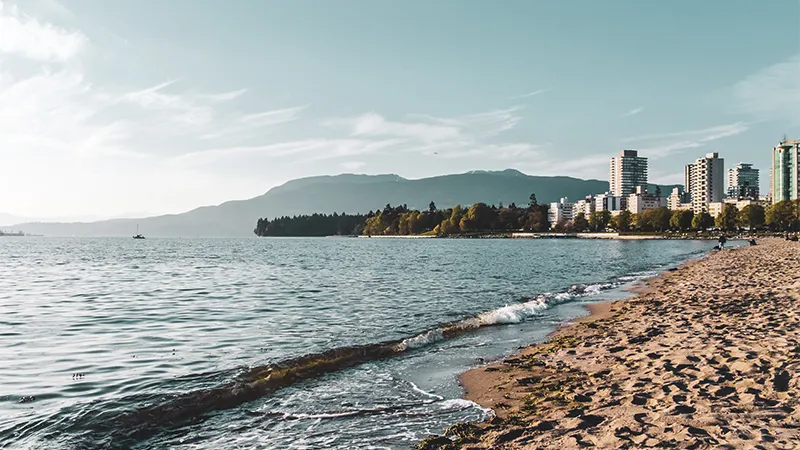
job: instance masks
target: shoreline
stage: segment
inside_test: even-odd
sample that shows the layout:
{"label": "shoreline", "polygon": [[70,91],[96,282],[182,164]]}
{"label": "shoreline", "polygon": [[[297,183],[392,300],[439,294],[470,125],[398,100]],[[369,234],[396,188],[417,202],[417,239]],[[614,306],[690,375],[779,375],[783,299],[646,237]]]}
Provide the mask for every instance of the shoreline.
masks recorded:
{"label": "shoreline", "polygon": [[[709,233],[704,235],[657,233],[650,234],[602,233],[561,233],[507,232],[505,233],[481,233],[459,234],[440,236],[427,234],[419,235],[368,235],[346,236],[325,236],[331,238],[396,239],[520,239],[573,240],[577,239],[582,240],[696,240],[700,241],[717,240],[721,234],[715,234]],[[777,237],[772,235],[730,234],[734,235],[728,238],[729,241],[746,241],[750,239],[765,239]]]}
{"label": "shoreline", "polygon": [[456,424],[445,435],[424,440],[418,448],[603,448],[675,447],[680,448],[744,447],[791,448],[800,438],[800,282],[793,281],[800,275],[799,245],[778,239],[769,239],[754,247],[740,247],[690,260],[631,289],[635,297],[586,305],[591,314],[562,324],[542,343],[528,346],[506,359],[466,371],[459,378],[466,399],[493,410],[495,416],[482,424]]}

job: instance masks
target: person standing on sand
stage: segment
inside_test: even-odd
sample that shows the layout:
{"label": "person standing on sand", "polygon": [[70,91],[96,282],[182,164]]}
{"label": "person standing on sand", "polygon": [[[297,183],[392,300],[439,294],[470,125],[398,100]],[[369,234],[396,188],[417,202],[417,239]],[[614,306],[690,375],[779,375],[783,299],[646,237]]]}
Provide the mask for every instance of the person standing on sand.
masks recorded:
{"label": "person standing on sand", "polygon": [[725,244],[727,241],[727,239],[725,235],[724,234],[720,236],[718,240],[719,244],[719,249],[722,250],[724,249]]}

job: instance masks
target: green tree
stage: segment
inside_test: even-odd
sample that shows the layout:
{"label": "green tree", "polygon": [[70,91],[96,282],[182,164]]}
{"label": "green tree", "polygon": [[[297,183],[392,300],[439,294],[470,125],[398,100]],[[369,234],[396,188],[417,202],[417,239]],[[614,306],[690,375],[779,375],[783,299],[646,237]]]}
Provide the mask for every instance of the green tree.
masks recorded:
{"label": "green tree", "polygon": [[739,213],[738,209],[735,205],[729,204],[725,204],[723,209],[720,213],[715,220],[715,224],[718,229],[725,231],[733,231],[737,230],[737,218]]}
{"label": "green tree", "polygon": [[590,230],[596,232],[600,232],[605,231],[609,224],[611,219],[611,213],[606,210],[601,211],[596,211],[591,213],[588,221]]}
{"label": "green tree", "polygon": [[660,207],[642,211],[641,213],[637,215],[637,226],[640,230],[662,232],[669,229],[671,218],[671,213],[666,207]]}
{"label": "green tree", "polygon": [[578,213],[573,219],[573,227],[575,231],[580,232],[586,231],[589,227],[589,223],[586,218],[584,213]]}
{"label": "green tree", "polygon": [[529,207],[530,209],[534,209],[538,204],[537,200],[536,195],[535,193],[532,193],[529,198]]}
{"label": "green tree", "polygon": [[748,205],[740,210],[737,219],[737,223],[740,227],[747,228],[754,230],[762,228],[766,222],[766,212],[763,206],[754,204],[755,205]]}
{"label": "green tree", "polygon": [[670,228],[680,231],[689,231],[692,227],[692,222],[694,215],[691,210],[677,210],[673,211],[670,219]]}
{"label": "green tree", "polygon": [[470,207],[460,220],[459,227],[463,232],[486,230],[490,228],[490,224],[494,221],[496,214],[489,206],[484,203],[476,203]]}
{"label": "green tree", "polygon": [[463,208],[459,205],[457,205],[452,209],[450,217],[442,222],[440,230],[442,234],[449,235],[458,233],[460,230],[460,222],[463,216]]}
{"label": "green tree", "polygon": [[620,232],[627,232],[631,230],[632,220],[632,216],[631,212],[627,210],[622,210],[617,216],[612,219],[610,223],[611,227]]}
{"label": "green tree", "polygon": [[698,214],[695,214],[692,220],[692,229],[699,231],[704,231],[710,228],[714,225],[714,219],[706,212],[704,211]]}
{"label": "green tree", "polygon": [[767,210],[765,220],[770,229],[777,231],[790,231],[796,228],[798,220],[798,216],[796,212],[795,205],[790,201],[784,200],[774,204]]}
{"label": "green tree", "polygon": [[523,227],[531,231],[540,232],[548,231],[550,227],[548,216],[549,205],[533,205],[526,213],[523,222]]}

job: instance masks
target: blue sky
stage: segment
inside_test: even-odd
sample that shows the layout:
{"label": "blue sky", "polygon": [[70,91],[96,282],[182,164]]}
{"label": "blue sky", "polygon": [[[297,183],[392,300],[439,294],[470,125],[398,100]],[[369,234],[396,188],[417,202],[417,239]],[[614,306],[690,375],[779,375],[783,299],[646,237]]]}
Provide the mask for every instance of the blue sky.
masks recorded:
{"label": "blue sky", "polygon": [[259,195],[273,186],[298,177],[342,173],[395,173],[411,178],[476,170],[515,168],[530,174],[607,179],[608,159],[624,148],[634,148],[650,158],[651,179],[658,182],[682,182],[683,165],[708,152],[719,151],[729,167],[742,159],[759,167],[766,188],[770,148],[785,135],[800,139],[800,1],[560,1],[331,1],[49,0],[0,0],[0,193],[0,212],[35,217],[89,218],[179,212],[199,206]]}

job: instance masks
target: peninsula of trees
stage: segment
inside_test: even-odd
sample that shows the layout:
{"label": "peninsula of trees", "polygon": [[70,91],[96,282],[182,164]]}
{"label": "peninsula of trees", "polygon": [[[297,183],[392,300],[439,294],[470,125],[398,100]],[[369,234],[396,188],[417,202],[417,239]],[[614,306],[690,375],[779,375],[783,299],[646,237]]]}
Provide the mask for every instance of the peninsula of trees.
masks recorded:
{"label": "peninsula of trees", "polygon": [[395,206],[387,205],[382,209],[362,215],[341,213],[304,215],[271,219],[259,219],[254,232],[259,236],[401,235],[421,235],[450,236],[480,233],[494,234],[520,231],[537,232],[600,232],[607,231],[630,232],[703,231],[714,228],[724,231],[750,230],[793,231],[800,229],[800,201],[784,201],[776,203],[768,209],[758,205],[749,205],[740,210],[733,205],[726,205],[716,219],[705,212],[697,214],[687,210],[670,210],[664,207],[646,210],[637,215],[624,210],[614,216],[608,211],[596,211],[588,217],[578,213],[572,220],[553,224],[548,223],[548,205],[539,204],[532,193],[528,205],[518,206],[513,203],[507,206],[477,203],[467,208],[458,205],[452,208],[438,209],[432,201],[426,210],[412,210],[405,205]]}

